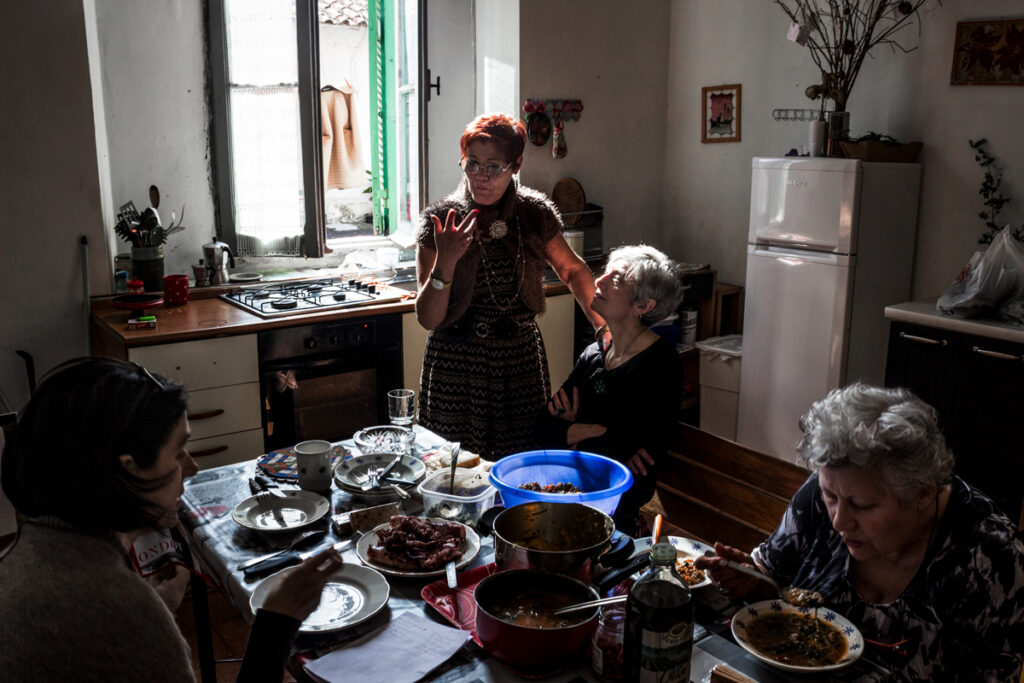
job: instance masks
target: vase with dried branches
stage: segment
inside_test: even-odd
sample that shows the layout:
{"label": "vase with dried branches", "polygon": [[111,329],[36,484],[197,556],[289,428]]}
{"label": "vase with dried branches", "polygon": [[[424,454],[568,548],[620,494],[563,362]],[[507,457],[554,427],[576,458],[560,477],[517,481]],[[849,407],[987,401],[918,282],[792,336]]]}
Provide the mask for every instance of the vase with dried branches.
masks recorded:
{"label": "vase with dried branches", "polygon": [[850,94],[865,59],[871,50],[879,45],[887,45],[894,51],[910,52],[917,48],[900,43],[901,33],[915,24],[920,32],[919,9],[933,0],[774,0],[791,20],[790,39],[808,48],[814,63],[820,69],[822,81],[807,88],[806,93],[811,100],[822,99],[822,112],[826,111],[825,100],[832,100],[834,112],[845,112]]}

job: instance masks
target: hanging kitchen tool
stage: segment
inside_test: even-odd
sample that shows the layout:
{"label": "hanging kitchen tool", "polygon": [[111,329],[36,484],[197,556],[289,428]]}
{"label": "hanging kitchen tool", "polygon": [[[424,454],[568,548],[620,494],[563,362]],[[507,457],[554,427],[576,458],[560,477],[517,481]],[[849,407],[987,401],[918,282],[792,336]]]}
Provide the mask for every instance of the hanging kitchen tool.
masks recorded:
{"label": "hanging kitchen tool", "polygon": [[527,115],[526,123],[528,138],[533,145],[542,146],[550,139],[551,133],[551,120],[544,112],[534,112]]}
{"label": "hanging kitchen tool", "polygon": [[561,112],[557,111],[553,113],[552,128],[553,126],[552,147],[552,157],[556,159],[563,158],[567,155],[567,148],[564,133],[564,120]]}

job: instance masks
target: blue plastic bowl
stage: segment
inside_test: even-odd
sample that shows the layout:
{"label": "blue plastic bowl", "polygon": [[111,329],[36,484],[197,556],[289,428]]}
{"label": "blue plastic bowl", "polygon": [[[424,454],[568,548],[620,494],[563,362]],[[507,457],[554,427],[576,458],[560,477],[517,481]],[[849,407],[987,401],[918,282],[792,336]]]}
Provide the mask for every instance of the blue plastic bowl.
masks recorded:
{"label": "blue plastic bowl", "polygon": [[[510,455],[499,460],[490,470],[490,481],[499,492],[505,508],[530,502],[584,503],[609,515],[613,514],[623,493],[632,485],[633,476],[626,466],[610,458],[593,453],[565,450],[536,450]],[[584,493],[575,494],[545,493],[519,489],[520,484],[535,482],[544,485],[566,482],[574,485]]]}

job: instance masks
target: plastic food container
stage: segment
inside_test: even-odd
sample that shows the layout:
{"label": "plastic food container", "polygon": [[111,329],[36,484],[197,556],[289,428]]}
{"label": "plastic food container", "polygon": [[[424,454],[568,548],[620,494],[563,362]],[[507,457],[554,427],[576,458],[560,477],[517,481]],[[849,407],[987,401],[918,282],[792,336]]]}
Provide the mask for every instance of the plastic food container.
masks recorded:
{"label": "plastic food container", "polygon": [[456,470],[454,493],[449,493],[451,472],[447,469],[436,472],[419,484],[418,489],[423,501],[424,515],[429,518],[439,518],[459,522],[475,528],[482,513],[494,505],[496,490],[488,481],[487,476],[480,472],[460,468]]}
{"label": "plastic food container", "polygon": [[[589,505],[609,515],[613,514],[623,493],[632,485],[633,477],[627,467],[611,458],[587,452],[564,450],[537,450],[506,456],[493,466],[490,473],[490,481],[497,489],[506,508],[529,502],[581,503]],[[545,485],[563,482],[573,484],[583,493],[546,493],[520,489],[519,485],[532,482]]]}

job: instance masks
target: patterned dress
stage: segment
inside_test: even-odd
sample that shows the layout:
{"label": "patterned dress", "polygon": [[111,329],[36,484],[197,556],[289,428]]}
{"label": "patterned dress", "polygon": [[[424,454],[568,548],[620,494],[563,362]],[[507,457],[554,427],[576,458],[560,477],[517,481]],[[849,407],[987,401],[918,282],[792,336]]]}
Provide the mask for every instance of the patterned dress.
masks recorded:
{"label": "patterned dress", "polygon": [[545,348],[533,314],[519,297],[524,258],[522,244],[517,227],[513,225],[505,238],[485,244],[469,309],[455,325],[433,330],[428,334],[421,377],[420,424],[488,460],[495,460],[509,454],[536,448],[535,422],[551,392]]}
{"label": "patterned dress", "polygon": [[900,647],[885,648],[869,645],[865,655],[893,672],[883,680],[914,681],[1018,681],[1024,656],[1024,544],[1012,523],[998,511],[990,499],[958,478],[952,482],[950,500],[921,568],[900,597],[888,604],[872,604],[861,599],[849,580],[850,556],[838,533],[834,531],[821,498],[817,472],[813,474],[795,495],[777,530],[752,554],[782,585],[797,585],[822,592],[828,605],[857,625],[866,639],[888,644],[904,642]]}

